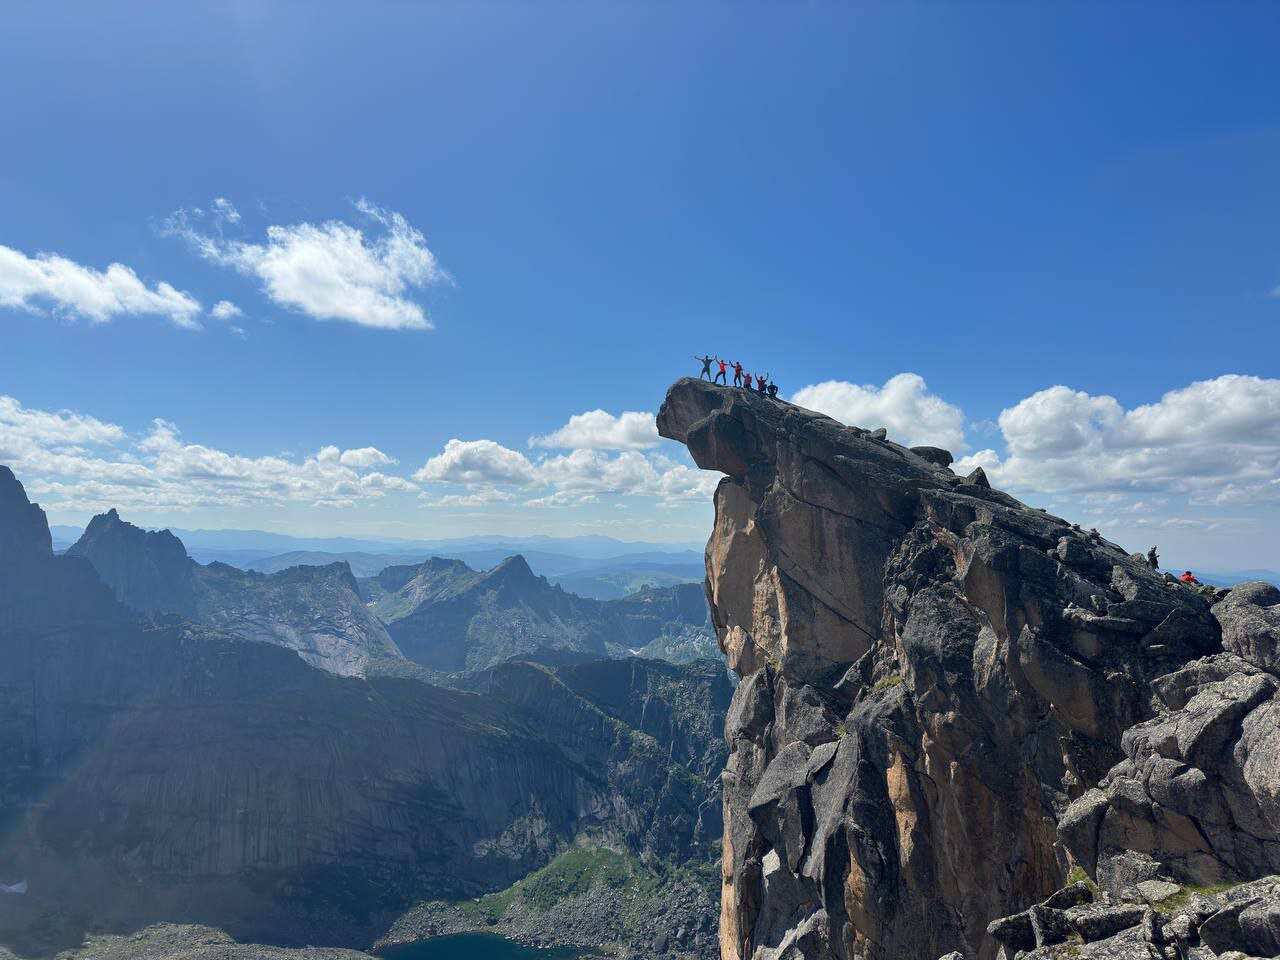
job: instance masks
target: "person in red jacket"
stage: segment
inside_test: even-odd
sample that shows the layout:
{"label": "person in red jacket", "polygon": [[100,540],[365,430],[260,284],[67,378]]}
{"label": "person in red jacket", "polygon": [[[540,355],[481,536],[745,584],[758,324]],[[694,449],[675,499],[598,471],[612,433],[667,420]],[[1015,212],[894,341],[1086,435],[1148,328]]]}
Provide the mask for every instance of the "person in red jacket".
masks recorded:
{"label": "person in red jacket", "polygon": [[733,362],[734,378],[734,385],[738,387],[742,387],[743,377],[743,368],[740,362]]}
{"label": "person in red jacket", "polygon": [[756,375],[757,392],[762,393],[766,392],[766,385],[768,380],[767,375]]}
{"label": "person in red jacket", "polygon": [[715,378],[715,382],[719,382],[723,385],[727,385],[726,379],[727,361],[724,360],[717,357],[718,371]]}
{"label": "person in red jacket", "polygon": [[1180,582],[1189,585],[1200,585],[1200,581],[1195,577],[1191,571],[1187,570],[1179,577]]}

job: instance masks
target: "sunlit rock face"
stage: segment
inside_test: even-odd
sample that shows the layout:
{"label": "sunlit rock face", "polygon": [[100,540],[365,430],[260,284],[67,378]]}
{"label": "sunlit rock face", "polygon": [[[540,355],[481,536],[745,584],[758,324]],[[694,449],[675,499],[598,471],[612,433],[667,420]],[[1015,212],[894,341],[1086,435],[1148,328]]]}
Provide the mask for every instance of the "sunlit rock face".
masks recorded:
{"label": "sunlit rock face", "polygon": [[657,420],[661,435],[685,443],[699,466],[726,474],[715,494],[716,520],[706,551],[707,587],[718,638],[729,664],[742,678],[728,716],[721,945],[724,958],[818,957],[932,960],[955,949],[967,957],[993,957],[999,945],[987,932],[989,922],[1042,901],[1061,885],[1074,860],[1056,831],[1066,809],[1124,759],[1123,732],[1157,715],[1151,681],[1222,649],[1221,630],[1204,597],[1165,578],[1114,544],[991,488],[980,471],[960,478],[936,450],[925,457],[874,433],[750,392],[682,379],[670,389]]}

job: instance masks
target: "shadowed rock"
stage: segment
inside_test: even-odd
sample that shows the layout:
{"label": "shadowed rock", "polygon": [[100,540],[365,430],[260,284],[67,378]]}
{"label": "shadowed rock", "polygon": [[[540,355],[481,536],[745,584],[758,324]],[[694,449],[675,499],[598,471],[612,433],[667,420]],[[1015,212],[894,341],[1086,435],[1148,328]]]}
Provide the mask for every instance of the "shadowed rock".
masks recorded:
{"label": "shadowed rock", "polygon": [[[726,960],[806,957],[930,960],[957,948],[967,957],[994,957],[998,944],[987,924],[1040,902],[1061,886],[1070,862],[1055,829],[1071,801],[1087,794],[1124,755],[1122,735],[1158,712],[1149,692],[1154,679],[1221,648],[1221,631],[1204,598],[1162,578],[1140,557],[991,488],[981,468],[962,479],[928,457],[857,427],[790,405],[689,379],[672,386],[657,418],[660,434],[685,443],[698,466],[726,474],[715,493],[716,520],[706,551],[708,593],[721,649],[741,677],[728,723],[721,949]],[[1029,943],[1059,941],[1074,929],[1060,906],[1045,906],[1027,920]],[[1188,747],[1193,753],[1230,740],[1221,721]],[[1106,811],[1081,809],[1079,831],[1087,833]],[[1121,920],[1098,917],[1086,922],[1101,930]]]}

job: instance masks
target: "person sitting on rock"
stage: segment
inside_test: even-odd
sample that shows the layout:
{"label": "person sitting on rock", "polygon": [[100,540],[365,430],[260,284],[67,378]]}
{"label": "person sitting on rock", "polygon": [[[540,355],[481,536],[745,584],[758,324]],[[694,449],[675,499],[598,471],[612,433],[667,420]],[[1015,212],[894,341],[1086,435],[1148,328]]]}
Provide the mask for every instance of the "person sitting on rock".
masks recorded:
{"label": "person sitting on rock", "polygon": [[741,387],[744,373],[743,368],[740,362],[735,361],[733,364],[734,376],[734,386]]}
{"label": "person sitting on rock", "polygon": [[766,392],[766,386],[768,378],[768,374],[756,376],[756,388],[757,392],[762,394]]}
{"label": "person sitting on rock", "polygon": [[710,366],[714,358],[709,355],[699,357],[695,355],[694,359],[702,363],[702,369],[700,374],[700,378],[705,377],[708,381],[712,381],[711,367]]}
{"label": "person sitting on rock", "polygon": [[1200,586],[1201,584],[1191,571],[1185,570],[1178,579],[1183,584],[1194,586]]}
{"label": "person sitting on rock", "polygon": [[778,399],[778,385],[771,380],[769,382],[769,396],[776,400]]}
{"label": "person sitting on rock", "polygon": [[715,377],[715,381],[723,385],[727,385],[726,377],[727,361],[724,360],[717,357],[718,371]]}

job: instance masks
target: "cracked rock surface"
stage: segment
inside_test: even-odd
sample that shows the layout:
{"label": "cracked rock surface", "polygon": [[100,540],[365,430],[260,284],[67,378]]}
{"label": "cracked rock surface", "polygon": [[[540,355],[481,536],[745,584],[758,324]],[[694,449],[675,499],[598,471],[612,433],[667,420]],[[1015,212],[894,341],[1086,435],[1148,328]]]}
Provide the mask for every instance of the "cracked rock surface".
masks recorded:
{"label": "cracked rock surface", "polygon": [[[981,470],[958,477],[940,451],[902,448],[878,431],[851,427],[778,400],[690,379],[673,384],[657,418],[660,434],[686,444],[698,466],[726,474],[715,494],[716,520],[706,551],[707,589],[719,642],[730,666],[741,678],[726,725],[721,955],[727,960],[979,957],[1114,941],[1147,950],[1143,929],[1172,921],[1132,891],[1143,881],[1222,886],[1275,872],[1277,742],[1274,599],[1260,588],[1233,591],[1212,610],[1205,595],[1164,579],[1143,557],[991,488]],[[1078,865],[1103,889],[1063,894],[1067,873]]]}

